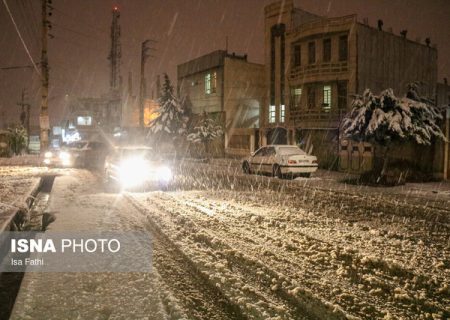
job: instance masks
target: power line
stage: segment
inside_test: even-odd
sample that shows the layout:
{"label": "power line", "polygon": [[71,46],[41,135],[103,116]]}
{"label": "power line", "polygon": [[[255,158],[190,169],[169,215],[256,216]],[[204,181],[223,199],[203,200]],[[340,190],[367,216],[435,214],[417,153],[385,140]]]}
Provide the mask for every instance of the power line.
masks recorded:
{"label": "power line", "polygon": [[[33,68],[33,65],[24,65],[22,66],[14,66],[4,67],[0,67],[0,70],[7,70],[20,69]],[[39,64],[38,62],[37,64]]]}
{"label": "power line", "polygon": [[62,25],[53,23],[53,26],[55,26],[62,29],[73,33],[78,35],[86,37],[92,39],[100,40],[104,40],[104,38],[101,38],[99,37],[86,34],[79,31],[77,31]]}
{"label": "power line", "polygon": [[3,2],[10,17],[22,43],[26,51],[28,56],[32,63],[37,73],[41,76],[41,74],[34,61],[26,44],[19,30],[12,14],[6,1],[7,0],[3,0]]}

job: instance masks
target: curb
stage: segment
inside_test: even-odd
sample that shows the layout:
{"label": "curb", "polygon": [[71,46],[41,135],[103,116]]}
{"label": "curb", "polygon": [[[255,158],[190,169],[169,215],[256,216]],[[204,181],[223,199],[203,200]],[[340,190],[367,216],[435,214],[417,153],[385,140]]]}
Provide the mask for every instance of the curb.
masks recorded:
{"label": "curb", "polygon": [[21,210],[20,205],[28,209],[32,206],[35,196],[37,195],[42,184],[43,179],[41,177],[32,185],[27,193],[27,195],[22,198],[18,205],[19,207],[12,208],[6,210],[5,216],[7,217],[0,226],[0,232],[7,231],[11,231],[18,230],[14,220]]}

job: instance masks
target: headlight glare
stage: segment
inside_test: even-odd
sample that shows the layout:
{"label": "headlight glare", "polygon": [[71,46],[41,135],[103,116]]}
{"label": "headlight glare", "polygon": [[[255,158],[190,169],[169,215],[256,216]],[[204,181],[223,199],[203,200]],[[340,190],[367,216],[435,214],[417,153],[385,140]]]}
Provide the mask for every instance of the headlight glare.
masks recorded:
{"label": "headlight glare", "polygon": [[159,180],[161,180],[167,182],[171,180],[172,180],[173,175],[171,169],[165,166],[161,167],[160,167],[158,171]]}
{"label": "headlight glare", "polygon": [[70,153],[69,153],[65,151],[61,151],[59,154],[59,158],[62,160],[69,160],[71,157]]}
{"label": "headlight glare", "polygon": [[119,181],[123,187],[133,187],[141,185],[146,181],[150,169],[150,165],[143,158],[139,157],[127,159],[121,162],[118,169]]}

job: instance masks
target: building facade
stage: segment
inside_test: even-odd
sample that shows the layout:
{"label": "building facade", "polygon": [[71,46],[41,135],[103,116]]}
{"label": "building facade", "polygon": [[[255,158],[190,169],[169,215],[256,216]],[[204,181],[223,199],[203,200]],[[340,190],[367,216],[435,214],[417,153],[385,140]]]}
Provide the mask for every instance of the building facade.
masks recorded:
{"label": "building facade", "polygon": [[178,90],[180,95],[194,116],[198,116],[205,112],[221,123],[225,130],[225,134],[220,144],[225,153],[231,155],[246,155],[258,147],[259,138],[257,137],[260,117],[259,112],[264,103],[265,94],[264,65],[248,62],[246,55],[240,56],[223,50],[219,50],[179,65],[177,69]]}
{"label": "building facade", "polygon": [[292,0],[286,0],[273,3],[265,7],[265,51],[267,94],[267,102],[261,111],[261,144],[286,143],[300,145],[318,156],[322,167],[356,171],[362,171],[370,168],[373,149],[370,144],[358,143],[343,140],[339,131],[340,123],[344,116],[350,109],[352,97],[357,94],[362,94],[367,87],[376,93],[391,87],[398,96],[405,94],[408,83],[416,81],[423,83],[422,94],[431,97],[436,96],[437,68],[437,50],[428,43],[421,43],[409,40],[405,34],[397,35],[391,32],[382,30],[382,24],[376,28],[357,21],[356,15],[328,18],[321,17],[294,7]]}
{"label": "building facade", "polygon": [[112,135],[115,129],[120,128],[122,124],[122,101],[120,97],[112,96],[107,96],[96,98],[78,98],[69,102],[68,109],[68,113],[64,118],[61,128],[62,141],[68,143],[77,140],[86,140],[98,138],[107,135]]}

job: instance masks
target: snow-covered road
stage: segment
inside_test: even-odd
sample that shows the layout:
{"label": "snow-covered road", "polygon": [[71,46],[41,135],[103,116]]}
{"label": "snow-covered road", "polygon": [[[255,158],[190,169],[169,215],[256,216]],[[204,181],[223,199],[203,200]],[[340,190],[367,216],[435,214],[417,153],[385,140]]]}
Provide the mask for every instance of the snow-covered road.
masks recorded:
{"label": "snow-covered road", "polygon": [[169,244],[164,236],[146,223],[146,219],[123,195],[105,192],[100,177],[86,170],[68,169],[56,177],[50,197],[47,211],[55,215],[56,219],[46,230],[59,232],[70,231],[119,231],[123,232],[137,230],[146,231],[151,235],[153,247],[152,273],[26,273],[24,277],[10,319],[163,319],[240,319],[240,311],[215,287],[210,285],[203,276],[193,269],[190,261],[182,257],[176,247]]}
{"label": "snow-covered road", "polygon": [[[81,228],[111,230],[146,230],[153,235],[153,274],[52,274],[26,279],[21,299],[14,309],[16,317],[26,316],[34,318],[69,309],[83,318],[122,318],[175,319],[333,319],[355,318],[370,319],[447,319],[450,315],[450,274],[449,209],[442,200],[428,204],[417,198],[405,199],[397,194],[383,195],[304,186],[297,181],[282,181],[265,177],[250,177],[197,167],[184,170],[185,174],[177,177],[176,190],[166,192],[156,191],[121,195],[104,193],[99,176],[83,170],[71,170],[69,175],[56,178],[50,202],[50,210],[61,213],[50,227],[62,230]],[[43,291],[52,294],[45,296],[32,294]]]}

